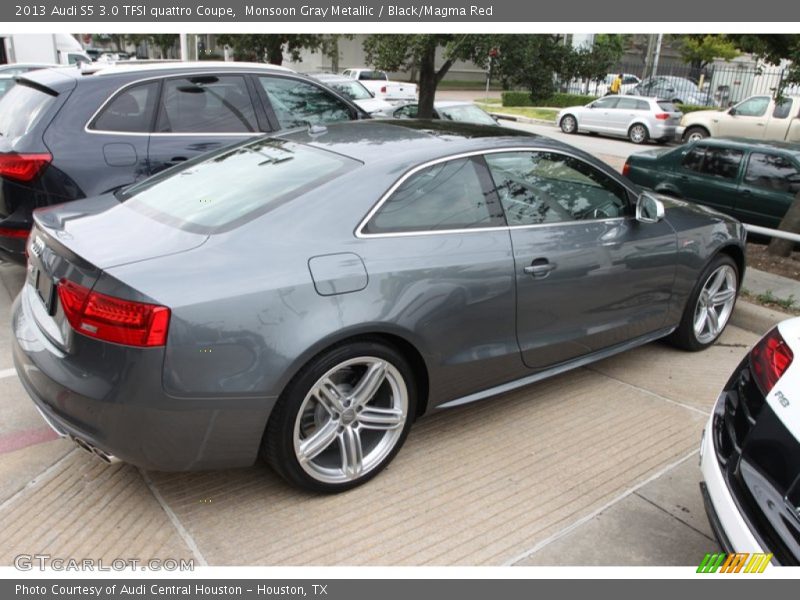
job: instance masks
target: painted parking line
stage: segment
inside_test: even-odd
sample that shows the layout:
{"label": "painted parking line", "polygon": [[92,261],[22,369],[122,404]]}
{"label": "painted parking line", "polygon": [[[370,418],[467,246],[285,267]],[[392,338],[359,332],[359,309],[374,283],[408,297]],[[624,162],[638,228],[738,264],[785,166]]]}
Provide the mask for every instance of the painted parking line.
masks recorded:
{"label": "painted parking line", "polygon": [[23,448],[58,439],[59,436],[48,426],[40,427],[13,432],[0,436],[0,454],[12,452]]}
{"label": "painted parking line", "polygon": [[13,368],[9,368],[11,369],[6,369],[0,370],[0,379],[9,377],[16,376],[16,370]]}

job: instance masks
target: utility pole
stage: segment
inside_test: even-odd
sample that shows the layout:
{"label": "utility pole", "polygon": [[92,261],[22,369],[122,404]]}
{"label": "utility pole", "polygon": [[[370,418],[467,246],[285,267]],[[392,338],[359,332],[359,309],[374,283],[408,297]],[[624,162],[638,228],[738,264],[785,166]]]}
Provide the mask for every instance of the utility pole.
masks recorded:
{"label": "utility pole", "polygon": [[661,49],[663,38],[663,33],[659,33],[657,39],[652,69],[652,75],[654,78],[657,74],[658,65],[660,56]]}

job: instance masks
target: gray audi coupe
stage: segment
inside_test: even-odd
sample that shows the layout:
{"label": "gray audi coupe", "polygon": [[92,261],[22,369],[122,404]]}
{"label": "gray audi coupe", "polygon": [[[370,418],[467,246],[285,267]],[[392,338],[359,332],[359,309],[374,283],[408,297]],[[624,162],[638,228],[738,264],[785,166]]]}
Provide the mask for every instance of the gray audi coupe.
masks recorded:
{"label": "gray audi coupe", "polygon": [[28,245],[28,278],[13,307],[14,359],[19,376],[40,412],[55,430],[106,461],[122,460],[154,471],[246,467],[261,455],[288,481],[313,491],[340,492],[369,480],[393,459],[414,421],[424,413],[486,398],[664,337],[688,351],[713,345],[730,319],[744,271],[745,230],[738,222],[712,210],[644,192],[598,159],[546,137],[496,127],[432,121],[404,120],[342,123],[253,139],[198,157],[119,192],[37,210]]}

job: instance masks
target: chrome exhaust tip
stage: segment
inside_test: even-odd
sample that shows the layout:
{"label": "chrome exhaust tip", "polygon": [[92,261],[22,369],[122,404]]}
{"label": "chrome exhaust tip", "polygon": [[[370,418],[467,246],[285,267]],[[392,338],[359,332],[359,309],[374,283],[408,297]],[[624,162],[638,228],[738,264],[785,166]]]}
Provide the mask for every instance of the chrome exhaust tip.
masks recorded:
{"label": "chrome exhaust tip", "polygon": [[107,464],[114,464],[120,462],[120,459],[90,444],[84,440],[73,435],[69,435],[70,439],[81,449],[98,458]]}

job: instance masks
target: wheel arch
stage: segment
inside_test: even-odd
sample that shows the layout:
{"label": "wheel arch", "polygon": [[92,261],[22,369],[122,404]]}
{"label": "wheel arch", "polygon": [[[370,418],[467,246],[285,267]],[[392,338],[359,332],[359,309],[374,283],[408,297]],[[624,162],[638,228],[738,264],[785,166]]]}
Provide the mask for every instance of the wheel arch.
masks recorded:
{"label": "wheel arch", "polygon": [[743,280],[746,266],[745,253],[741,247],[735,244],[726,244],[718,249],[711,258],[711,261],[715,257],[721,254],[727,255],[733,259],[736,265],[738,273],[738,284],[741,291],[741,284]]}
{"label": "wheel arch", "polygon": [[682,136],[682,138],[687,135],[688,132],[693,129],[700,129],[706,132],[706,137],[712,137],[712,133],[708,126],[704,124],[698,124],[693,124],[687,125]]}
{"label": "wheel arch", "polygon": [[401,353],[410,364],[415,374],[415,385],[417,393],[417,404],[415,417],[423,415],[427,410],[430,386],[429,369],[423,354],[412,340],[414,336],[407,332],[383,327],[375,325],[344,330],[321,340],[309,348],[296,359],[284,375],[280,384],[280,394],[283,394],[289,384],[295,379],[305,366],[309,364],[317,357],[333,348],[356,342],[362,342],[367,341],[381,343],[389,346]]}

